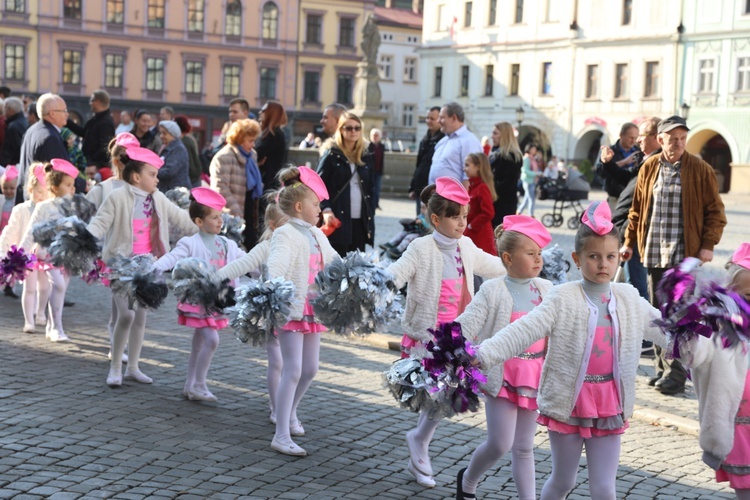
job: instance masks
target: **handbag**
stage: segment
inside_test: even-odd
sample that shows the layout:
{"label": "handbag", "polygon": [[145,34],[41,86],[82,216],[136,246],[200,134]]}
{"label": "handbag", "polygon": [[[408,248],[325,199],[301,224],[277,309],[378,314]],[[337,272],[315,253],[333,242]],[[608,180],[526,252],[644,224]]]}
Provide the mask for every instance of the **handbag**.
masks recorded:
{"label": "handbag", "polygon": [[[343,223],[334,215],[330,216],[328,223],[324,223],[324,217],[322,211],[319,215],[319,219],[318,226],[324,234],[328,237],[336,231]],[[347,187],[354,176],[356,172],[356,168],[351,174],[351,175],[344,185],[330,201],[332,205],[340,196]]]}

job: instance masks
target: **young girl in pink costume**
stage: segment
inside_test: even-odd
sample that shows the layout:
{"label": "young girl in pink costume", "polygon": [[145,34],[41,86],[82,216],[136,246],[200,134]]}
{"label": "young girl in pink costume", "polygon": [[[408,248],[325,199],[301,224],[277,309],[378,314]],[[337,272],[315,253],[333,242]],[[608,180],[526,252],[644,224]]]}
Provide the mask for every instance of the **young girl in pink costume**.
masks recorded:
{"label": "young girl in pink costume", "polygon": [[328,193],[325,185],[316,172],[306,167],[290,167],[279,171],[278,178],[281,187],[278,193],[278,206],[289,218],[289,222],[275,230],[271,238],[268,262],[268,279],[282,277],[293,282],[295,286],[295,302],[292,306],[291,320],[277,330],[283,366],[276,398],[276,431],[270,447],[280,453],[296,456],[306,456],[306,451],[293,442],[291,436],[303,436],[305,432],[297,414],[298,406],[318,370],[320,339],[320,333],[326,329],[323,325],[315,321],[309,295],[310,288],[317,274],[336,254],[324,234],[316,227],[320,212],[320,201],[328,199]]}
{"label": "young girl in pink costume", "polygon": [[[402,324],[406,332],[402,340],[402,357],[420,357],[426,352],[423,345],[433,338],[429,330],[441,323],[453,321],[463,312],[473,296],[475,274],[484,278],[494,278],[505,274],[502,262],[499,258],[483,252],[471,240],[463,235],[467,222],[469,195],[461,183],[449,177],[439,177],[434,185],[427,186],[421,193],[421,200],[428,208],[428,217],[435,230],[432,234],[415,239],[408,247],[399,260],[388,267],[398,288],[408,284],[406,306]],[[440,420],[429,418],[426,412],[421,412],[417,427],[405,433],[410,459],[406,469],[421,486],[435,487],[428,448]]]}
{"label": "young girl in pink costume", "polygon": [[[198,187],[191,190],[191,199],[189,209],[189,215],[199,230],[197,234],[180,239],[175,248],[156,262],[154,268],[164,271],[172,269],[179,260],[191,257],[210,263],[216,270],[240,258],[241,252],[235,242],[219,235],[223,224],[221,213],[226,205],[226,200],[218,193],[207,187]],[[201,306],[180,303],[178,307],[178,323],[195,329],[193,336],[191,353],[188,362],[187,376],[182,395],[191,400],[207,401],[212,402],[218,400],[207,387],[206,380],[211,361],[219,343],[218,331],[229,325],[226,316],[219,314],[207,314]]]}
{"label": "young girl in pink costume", "polygon": [[[484,388],[488,435],[472,456],[468,467],[459,471],[457,479],[457,498],[473,498],[482,475],[508,452],[512,450],[512,471],[519,499],[536,499],[533,446],[538,408],[536,399],[546,346],[546,340],[541,338],[519,355],[487,372],[488,381]],[[463,335],[475,346],[506,326],[524,316],[536,307],[551,288],[553,283],[537,277],[543,266],[541,251],[551,240],[550,234],[539,221],[524,215],[509,215],[495,231],[498,252],[508,273],[506,277],[490,280],[484,283],[464,313],[455,320],[461,324]]]}
{"label": "young girl in pink costume", "polygon": [[487,371],[517,355],[534,343],[548,337],[547,351],[537,397],[540,424],[547,426],[552,456],[552,473],[541,491],[541,499],[563,499],[575,486],[580,456],[585,444],[591,497],[597,499],[614,499],[621,438],[633,413],[636,375],[643,336],[663,346],[666,339],[652,323],[660,314],[628,284],[609,283],[619,265],[618,234],[612,223],[607,202],[593,202],[587,208],[576,236],[573,259],[582,272],[583,280],[555,286],[535,309],[480,344],[477,351],[481,367]]}
{"label": "young girl in pink costume", "polygon": [[2,210],[0,213],[0,232],[2,232],[9,222],[12,210],[15,204],[15,195],[18,179],[18,171],[15,165],[10,165],[6,167],[5,171],[0,178],[0,183],[2,187],[3,199]]}
{"label": "young girl in pink costume", "polygon": [[[19,246],[22,238],[26,232],[34,209],[37,204],[47,199],[49,193],[46,186],[44,167],[40,162],[31,165],[30,170],[34,174],[27,177],[26,188],[30,200],[14,206],[7,225],[0,235],[0,255],[7,253],[13,245]],[[44,265],[37,262],[27,274],[23,282],[22,305],[24,317],[23,333],[34,333],[36,325],[46,325],[46,311],[49,294],[49,283],[43,271]]]}
{"label": "young girl in pink costume", "polygon": [[[264,219],[265,230],[259,239],[259,243],[244,255],[232,263],[219,270],[218,274],[223,279],[236,279],[249,273],[256,272],[260,273],[261,267],[267,262],[270,254],[270,240],[274,231],[286,223],[289,218],[280,208],[273,197],[269,197],[266,207]],[[276,398],[282,370],[282,360],[278,337],[275,335],[266,339],[266,352],[268,357],[267,376],[267,383],[269,396],[270,414],[269,419],[273,424],[277,424],[276,407]]]}
{"label": "young girl in pink costume", "polygon": [[[157,190],[158,181],[157,174],[163,162],[155,153],[144,148],[133,147],[120,157],[124,167],[122,174],[128,185],[110,192],[87,228],[95,238],[104,239],[102,258],[106,262],[115,257],[130,257],[134,255],[150,253],[157,257],[163,256],[169,249],[169,225],[176,225],[186,234],[192,234],[198,231],[186,211],[179,208]],[[139,370],[139,359],[144,337],[147,312],[146,308],[130,309],[127,297],[115,296],[114,301],[117,312],[111,361],[107,382],[112,388],[122,385],[122,356],[127,343],[129,350],[129,358],[125,378],[149,385],[153,380]]]}
{"label": "young girl in pink costume", "polygon": [[[698,336],[680,345],[681,360],[691,369],[692,380],[699,400],[699,411],[700,429],[699,444],[704,451],[702,460],[716,471],[716,479],[719,483],[728,481],[740,500],[750,500],[750,420],[750,351],[744,342],[732,347],[723,348],[721,339]],[[727,267],[729,287],[750,303],[750,243],[742,243],[734,253]]]}
{"label": "young girl in pink costume", "polygon": [[48,257],[47,251],[34,243],[32,231],[34,226],[39,223],[57,219],[63,217],[54,199],[73,195],[75,190],[74,181],[78,174],[77,168],[67,161],[62,159],[54,159],[44,165],[46,185],[51,197],[37,204],[31,216],[20,245],[26,252],[33,251],[46,275],[50,287],[48,317],[46,333],[47,338],[53,342],[63,342],[69,340],[63,329],[62,321],[63,305],[66,291],[70,278],[64,270],[45,265],[45,261]]}

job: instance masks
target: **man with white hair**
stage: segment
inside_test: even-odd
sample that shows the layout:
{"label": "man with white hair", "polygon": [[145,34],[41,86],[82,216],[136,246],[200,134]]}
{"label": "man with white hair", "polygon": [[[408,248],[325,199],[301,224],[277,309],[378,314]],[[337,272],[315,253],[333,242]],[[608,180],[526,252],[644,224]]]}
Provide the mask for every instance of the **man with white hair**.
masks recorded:
{"label": "man with white hair", "polygon": [[20,156],[20,152],[24,134],[28,128],[28,123],[23,112],[23,103],[21,99],[17,97],[8,97],[4,103],[4,109],[6,120],[6,125],[5,138],[0,151],[0,165],[15,165],[19,162]]}

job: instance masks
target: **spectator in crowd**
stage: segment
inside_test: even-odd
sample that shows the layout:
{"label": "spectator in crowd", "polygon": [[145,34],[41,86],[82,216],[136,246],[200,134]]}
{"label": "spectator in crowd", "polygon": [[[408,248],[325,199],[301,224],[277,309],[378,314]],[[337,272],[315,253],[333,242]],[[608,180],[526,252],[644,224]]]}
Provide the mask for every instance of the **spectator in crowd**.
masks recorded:
{"label": "spectator in crowd", "polygon": [[173,121],[174,119],[175,113],[174,109],[170,106],[165,106],[160,109],[159,116],[159,122],[166,121]]}
{"label": "spectator in crowd", "polygon": [[192,187],[197,187],[201,186],[202,165],[200,160],[200,156],[197,143],[190,133],[192,128],[186,115],[175,115],[174,120],[180,128],[181,134],[180,138],[188,153],[189,163],[189,176]]}
{"label": "spectator in crowd", "polygon": [[[288,121],[286,113],[282,105],[276,101],[267,101],[259,112],[259,120],[261,131],[255,145],[255,150],[257,154],[257,162],[261,172],[264,189],[277,189],[279,185],[276,175],[286,163],[288,150],[286,137],[282,128],[287,125]],[[265,212],[265,207],[261,207],[261,212]]]}
{"label": "spectator in crowd", "polygon": [[446,135],[440,130],[439,116],[440,108],[435,106],[428,111],[425,121],[427,126],[427,132],[420,142],[418,151],[416,168],[409,187],[409,198],[416,200],[416,205],[417,217],[421,212],[420,192],[428,185],[428,179],[436,144]]}
{"label": "spectator in crowd", "polygon": [[480,143],[482,147],[483,153],[488,157],[490,153],[492,148],[492,145],[490,141],[490,138],[486,136],[482,136]]}
{"label": "spectator in crowd", "polygon": [[234,121],[230,127],[226,137],[227,143],[212,159],[210,166],[210,185],[226,199],[226,208],[232,216],[244,217],[245,221],[245,231],[243,237],[243,244],[248,251],[257,243],[259,222],[258,217],[259,201],[263,193],[263,186],[255,155],[253,148],[256,140],[260,133],[260,124],[248,118]]}
{"label": "spectator in crowd", "polygon": [[6,118],[4,112],[4,99],[0,98],[0,150],[4,144],[4,140],[6,128]]}
{"label": "spectator in crowd", "polygon": [[37,109],[36,107],[37,101],[31,101],[26,107],[26,116],[29,126],[33,125],[39,121],[39,117],[37,113]]}
{"label": "spectator in crowd", "polygon": [[76,135],[68,127],[63,127],[60,132],[68,153],[70,163],[74,165],[81,173],[85,173],[87,178],[94,178],[94,176],[97,172],[97,168],[95,167],[91,170],[88,169],[86,160],[83,154]]}
{"label": "spectator in crowd", "polygon": [[518,204],[518,196],[517,191],[523,160],[523,155],[514,133],[514,127],[509,122],[500,122],[494,125],[491,136],[493,148],[489,156],[490,166],[492,171],[497,198],[494,202],[495,214],[493,220],[493,227],[500,225],[506,215],[515,215]]}
{"label": "spectator in crowd", "polygon": [[132,133],[139,141],[141,147],[148,149],[158,154],[161,148],[161,144],[157,132],[152,129],[152,124],[153,122],[151,114],[145,109],[140,109],[136,111],[134,120],[135,126]]}
{"label": "spectator in crowd", "polygon": [[24,135],[29,126],[26,118],[23,112],[23,104],[20,98],[16,97],[7,97],[4,102],[4,109],[6,120],[6,128],[5,139],[0,150],[0,165],[4,166],[9,165],[15,165],[19,163],[21,147]]}
{"label": "spectator in crowd", "polygon": [[469,131],[464,123],[465,119],[464,110],[460,104],[452,102],[443,106],[440,111],[439,118],[441,130],[446,135],[436,144],[428,181],[432,185],[438,177],[447,176],[461,182],[468,188],[468,178],[463,169],[465,157],[469,154],[483,151],[481,144],[475,135]]}
{"label": "spectator in crowd", "polygon": [[381,191],[382,177],[384,172],[385,146],[382,141],[382,133],[380,129],[374,128],[370,132],[370,142],[367,148],[373,159],[373,205],[376,209],[380,209],[379,203]]}
{"label": "spectator in crowd", "polygon": [[520,214],[529,206],[529,216],[534,217],[535,204],[536,200],[536,187],[538,178],[543,174],[538,167],[537,154],[538,148],[534,143],[528,143],[524,149],[524,154],[521,172],[521,179],[524,191],[524,197],[516,212]]}
{"label": "spectator in crowd", "polygon": [[366,152],[366,146],[362,134],[362,122],[358,116],[350,112],[343,112],[340,117],[338,126],[333,138],[332,144],[320,159],[317,170],[328,190],[330,199],[322,202],[320,207],[323,211],[324,223],[330,224],[333,216],[342,223],[329,237],[329,241],[334,249],[342,256],[353,250],[364,251],[367,244],[373,245],[374,237],[374,215],[372,178],[373,172],[372,156]]}
{"label": "spectator in crowd", "polygon": [[134,126],[134,121],[133,123],[130,113],[126,110],[120,111],[120,121],[115,131],[115,136],[125,132],[131,132]]}
{"label": "spectator in crowd", "polygon": [[309,132],[305,138],[301,141],[299,145],[299,149],[311,149],[316,147],[315,138],[315,137],[314,133],[310,132]]}
{"label": "spectator in crowd", "polygon": [[165,163],[162,166],[158,171],[158,176],[159,182],[158,187],[160,191],[165,192],[175,188],[183,187],[191,190],[192,186],[189,174],[189,159],[188,152],[184,145],[180,139],[182,134],[180,128],[176,122],[172,120],[166,120],[159,122],[158,128],[160,140],[163,146],[159,154]]}
{"label": "spectator in crowd", "polygon": [[[83,127],[69,118],[66,123],[66,127],[82,139],[81,151],[85,160],[85,170],[92,169],[94,174],[98,169],[109,165],[108,145],[115,134],[115,127],[110,108],[110,95],[104,90],[99,89],[93,92],[90,97],[89,104],[94,115],[87,121]],[[70,161],[78,166],[74,161],[73,156]]]}
{"label": "spectator in crowd", "polygon": [[608,196],[608,202],[613,212],[618,198],[630,178],[635,176],[634,171],[641,161],[642,153],[638,148],[637,142],[638,136],[638,126],[629,122],[622,125],[619,138],[612,147],[602,146],[596,168],[596,172],[604,181],[604,188]]}
{"label": "spectator in crowd", "polygon": [[[689,130],[684,119],[678,116],[672,116],[659,122],[657,140],[662,149],[661,155],[653,155],[643,163],[638,174],[624,242],[621,252],[623,260],[628,261],[634,253],[633,247],[637,244],[642,261],[648,272],[648,286],[652,304],[658,306],[655,296],[655,287],[667,270],[681,263],[685,257],[694,257],[709,263],[713,258],[713,249],[720,241],[726,221],[724,206],[719,193],[715,174],[712,166],[686,151],[686,143]],[[659,378],[652,383],[662,394],[672,395],[683,391],[687,374],[679,360],[668,358],[663,350],[657,348],[656,371]]]}
{"label": "spectator in crowd", "polygon": [[12,93],[10,88],[6,86],[0,86],[0,99],[5,99],[11,96],[11,92]]}
{"label": "spectator in crowd", "polygon": [[337,103],[332,103],[324,109],[322,117],[320,121],[324,134],[328,137],[333,137],[337,130],[340,118],[343,113],[347,111],[346,107]]}
{"label": "spectator in crowd", "polygon": [[255,117],[250,111],[249,103],[246,99],[239,97],[230,99],[228,111],[228,120],[222,127],[221,134],[217,145],[210,154],[212,156],[225,146],[227,142],[226,137],[231,126],[235,121],[250,118],[254,119]]}

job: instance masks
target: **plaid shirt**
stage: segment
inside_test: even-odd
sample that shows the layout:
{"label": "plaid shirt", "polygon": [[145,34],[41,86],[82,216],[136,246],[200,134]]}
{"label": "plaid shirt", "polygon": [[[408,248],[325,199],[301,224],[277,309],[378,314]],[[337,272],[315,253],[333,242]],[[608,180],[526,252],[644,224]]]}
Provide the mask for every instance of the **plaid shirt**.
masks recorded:
{"label": "plaid shirt", "polygon": [[672,165],[662,158],[660,162],[660,170],[654,185],[652,209],[648,231],[645,244],[646,253],[643,257],[643,266],[650,268],[670,268],[680,263],[685,255],[682,214],[680,165],[679,161]]}

